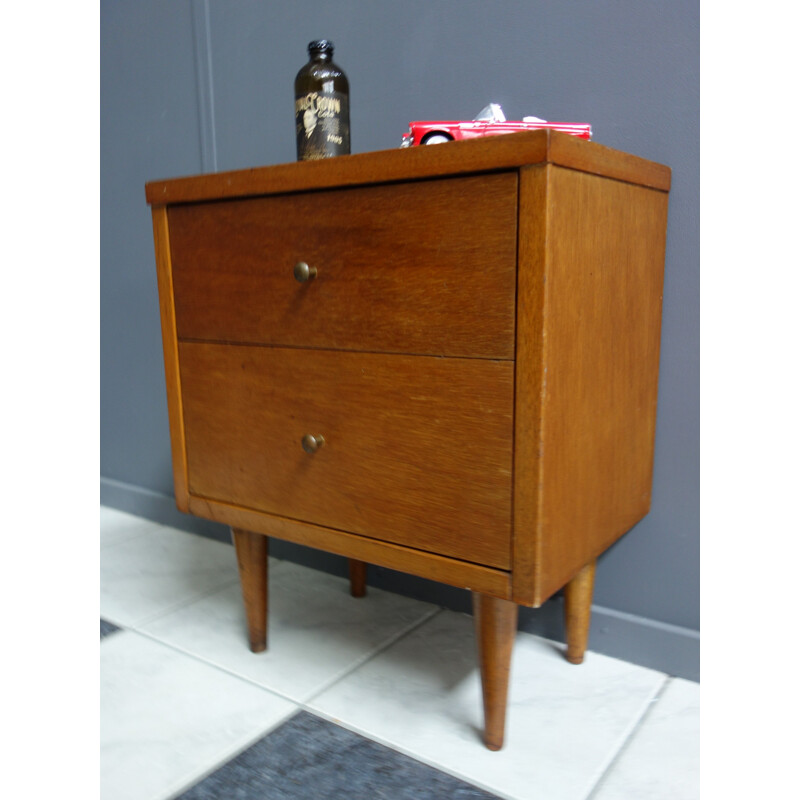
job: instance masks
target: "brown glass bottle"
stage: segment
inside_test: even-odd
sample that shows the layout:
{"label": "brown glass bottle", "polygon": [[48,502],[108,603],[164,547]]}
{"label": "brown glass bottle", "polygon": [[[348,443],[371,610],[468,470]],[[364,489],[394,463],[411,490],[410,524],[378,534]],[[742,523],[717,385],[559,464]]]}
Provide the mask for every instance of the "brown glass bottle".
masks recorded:
{"label": "brown glass bottle", "polygon": [[295,80],[295,117],[298,160],[316,160],[350,153],[349,94],[349,82],[343,71],[332,62],[334,44],[326,39],[310,42],[308,48],[310,60],[298,73]]}

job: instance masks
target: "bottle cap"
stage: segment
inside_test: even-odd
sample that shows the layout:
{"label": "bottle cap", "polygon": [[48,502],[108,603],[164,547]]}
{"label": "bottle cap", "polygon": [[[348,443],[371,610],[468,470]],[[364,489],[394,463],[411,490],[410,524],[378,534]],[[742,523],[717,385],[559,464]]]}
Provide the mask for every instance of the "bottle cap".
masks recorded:
{"label": "bottle cap", "polygon": [[332,55],[334,50],[334,46],[332,42],[325,39],[315,40],[308,44],[308,48],[309,54],[320,53],[326,53]]}

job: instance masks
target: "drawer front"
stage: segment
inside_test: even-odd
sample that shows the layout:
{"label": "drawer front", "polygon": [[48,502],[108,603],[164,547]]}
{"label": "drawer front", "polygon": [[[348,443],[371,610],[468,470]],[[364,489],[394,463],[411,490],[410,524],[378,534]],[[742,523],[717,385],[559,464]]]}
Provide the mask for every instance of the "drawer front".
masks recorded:
{"label": "drawer front", "polygon": [[[510,568],[513,362],[476,359],[455,359],[182,342],[179,349],[190,494],[213,499],[502,569]],[[306,453],[300,442],[308,434],[325,438],[316,453]]]}
{"label": "drawer front", "polygon": [[[516,271],[517,173],[491,175],[170,207],[169,224],[178,336],[185,339],[504,359],[513,359]],[[315,278],[301,284],[292,272],[299,261],[317,270]]]}

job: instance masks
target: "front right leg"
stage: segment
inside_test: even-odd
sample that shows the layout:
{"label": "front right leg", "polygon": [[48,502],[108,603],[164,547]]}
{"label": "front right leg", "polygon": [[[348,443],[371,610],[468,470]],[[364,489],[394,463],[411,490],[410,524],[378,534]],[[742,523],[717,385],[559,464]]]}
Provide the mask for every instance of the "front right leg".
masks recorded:
{"label": "front right leg", "polygon": [[502,749],[504,740],[507,700],[512,652],[517,630],[518,606],[513,602],[473,592],[474,619],[484,707],[484,743],[488,749],[495,751]]}

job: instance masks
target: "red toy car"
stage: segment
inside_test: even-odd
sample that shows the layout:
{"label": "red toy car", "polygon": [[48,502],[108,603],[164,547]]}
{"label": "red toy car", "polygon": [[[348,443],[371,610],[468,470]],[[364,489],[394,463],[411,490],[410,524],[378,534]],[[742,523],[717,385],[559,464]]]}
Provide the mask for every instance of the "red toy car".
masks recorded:
{"label": "red toy car", "polygon": [[524,117],[522,121],[507,121],[500,106],[492,102],[472,121],[421,121],[411,122],[407,133],[403,134],[402,147],[432,144],[456,140],[462,140],[486,136],[504,134],[527,130],[535,130],[548,129],[562,132],[589,140],[592,134],[591,125],[583,123],[572,123],[550,122],[534,117]]}

